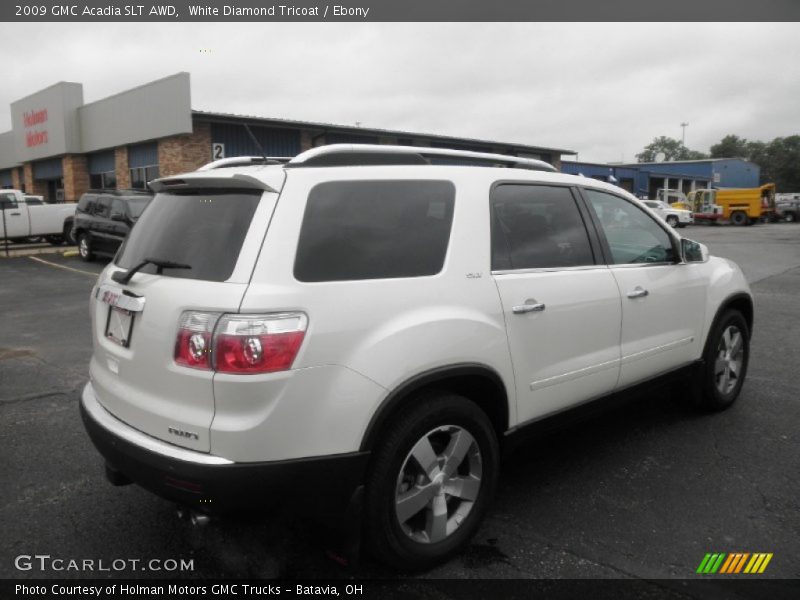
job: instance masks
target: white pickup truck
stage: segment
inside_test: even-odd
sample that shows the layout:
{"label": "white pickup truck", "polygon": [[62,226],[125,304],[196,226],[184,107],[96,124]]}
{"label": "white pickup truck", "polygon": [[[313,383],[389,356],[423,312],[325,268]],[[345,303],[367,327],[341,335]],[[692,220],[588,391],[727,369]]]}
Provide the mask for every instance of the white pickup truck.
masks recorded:
{"label": "white pickup truck", "polygon": [[[27,197],[22,191],[10,189],[0,190],[0,240],[25,241],[35,238],[42,238],[55,245],[61,244],[65,241],[73,243],[71,232],[76,207],[75,203],[59,204],[41,204],[36,196]],[[34,199],[29,203],[28,198]]]}

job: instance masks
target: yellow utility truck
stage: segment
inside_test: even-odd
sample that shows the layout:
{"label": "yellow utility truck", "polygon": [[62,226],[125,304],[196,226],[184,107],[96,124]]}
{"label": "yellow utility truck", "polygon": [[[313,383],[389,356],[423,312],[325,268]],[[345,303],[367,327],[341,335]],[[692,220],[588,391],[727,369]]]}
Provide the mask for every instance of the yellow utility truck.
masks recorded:
{"label": "yellow utility truck", "polygon": [[763,218],[771,220],[776,217],[775,200],[775,184],[771,183],[754,188],[698,189],[689,193],[688,202],[693,213],[695,221],[707,221],[711,222],[726,221],[738,226],[753,224]]}

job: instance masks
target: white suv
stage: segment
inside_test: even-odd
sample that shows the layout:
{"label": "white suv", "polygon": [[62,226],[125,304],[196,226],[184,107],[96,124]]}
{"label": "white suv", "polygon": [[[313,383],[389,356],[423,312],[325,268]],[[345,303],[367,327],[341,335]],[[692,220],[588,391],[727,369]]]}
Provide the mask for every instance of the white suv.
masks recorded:
{"label": "white suv", "polygon": [[630,194],[600,181],[560,174],[543,162],[502,155],[392,146],[329,146],[308,151],[287,162],[238,158],[151,183],[156,194],[115,259],[100,276],[91,298],[94,350],[81,407],[86,429],[105,460],[112,484],[134,482],[162,496],[203,511],[267,505],[278,499],[328,512],[362,515],[366,539],[377,558],[402,569],[424,569],[464,547],[487,511],[497,480],[500,450],[528,426],[594,400],[613,398],[646,382],[687,381],[681,389],[705,410],[724,409],[738,397],[747,368],[753,306],[747,283],[735,263],[708,255],[704,246],[681,238]]}

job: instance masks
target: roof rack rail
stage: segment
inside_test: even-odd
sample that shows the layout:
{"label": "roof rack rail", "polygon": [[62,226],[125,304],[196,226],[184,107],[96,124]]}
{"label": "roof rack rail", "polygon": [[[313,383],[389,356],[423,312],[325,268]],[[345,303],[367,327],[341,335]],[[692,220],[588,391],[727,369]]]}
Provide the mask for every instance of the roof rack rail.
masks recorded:
{"label": "roof rack rail", "polygon": [[252,156],[237,156],[220,159],[206,164],[197,169],[197,171],[204,171],[222,168],[238,166],[263,165],[276,165],[288,163],[292,157],[274,157]]}
{"label": "roof rack rail", "polygon": [[477,164],[553,172],[557,171],[553,166],[544,161],[508,155],[440,148],[361,144],[334,144],[314,148],[297,155],[285,164],[286,168],[380,165],[410,165],[431,164],[431,159],[449,159],[464,160]]}

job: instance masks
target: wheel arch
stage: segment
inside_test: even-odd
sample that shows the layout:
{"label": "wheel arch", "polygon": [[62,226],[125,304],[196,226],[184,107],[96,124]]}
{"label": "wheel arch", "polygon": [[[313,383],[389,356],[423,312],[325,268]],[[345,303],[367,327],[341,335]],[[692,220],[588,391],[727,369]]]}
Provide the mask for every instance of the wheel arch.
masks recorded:
{"label": "wheel arch", "polygon": [[509,426],[509,416],[508,393],[501,377],[496,371],[485,365],[469,363],[439,367],[416,375],[406,380],[389,393],[375,412],[369,422],[362,440],[360,450],[368,451],[373,449],[386,425],[398,414],[421,400],[421,392],[432,390],[444,390],[457,393],[473,401],[487,414],[499,439]]}
{"label": "wheel arch", "polygon": [[711,332],[713,332],[719,320],[727,310],[732,309],[739,311],[744,316],[748,329],[748,337],[752,337],[752,330],[754,319],[754,307],[751,295],[741,292],[729,296],[722,301],[717,309],[710,327],[708,329],[704,346],[704,355],[710,340]]}

